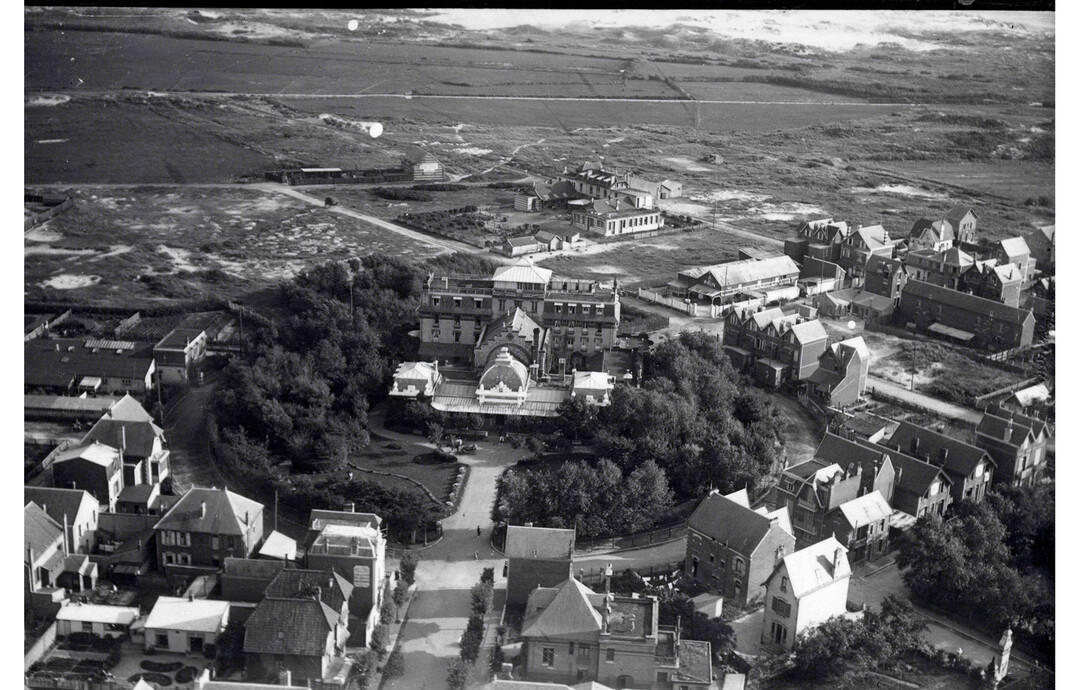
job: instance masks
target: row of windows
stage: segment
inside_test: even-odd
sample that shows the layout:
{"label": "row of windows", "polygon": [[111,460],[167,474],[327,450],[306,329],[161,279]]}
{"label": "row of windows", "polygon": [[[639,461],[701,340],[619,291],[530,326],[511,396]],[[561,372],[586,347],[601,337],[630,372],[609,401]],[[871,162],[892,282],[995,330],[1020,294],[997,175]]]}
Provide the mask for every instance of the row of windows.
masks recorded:
{"label": "row of windows", "polygon": [[191,533],[172,531],[162,531],[162,544],[168,546],[180,546],[191,547]]}
{"label": "row of windows", "polygon": [[175,554],[171,552],[163,552],[163,561],[166,565],[170,565],[174,564],[179,565],[191,565],[191,556],[187,553],[179,553]]}
{"label": "row of windows", "polygon": [[[541,664],[547,667],[553,667],[555,663],[556,653],[555,648],[545,647],[542,650],[542,655]],[[576,654],[578,663],[588,663],[590,656],[590,646],[578,644],[576,648]],[[605,656],[605,661],[612,664],[615,660],[615,649],[607,649]],[[568,653],[571,657],[575,655],[575,642],[569,642]]]}

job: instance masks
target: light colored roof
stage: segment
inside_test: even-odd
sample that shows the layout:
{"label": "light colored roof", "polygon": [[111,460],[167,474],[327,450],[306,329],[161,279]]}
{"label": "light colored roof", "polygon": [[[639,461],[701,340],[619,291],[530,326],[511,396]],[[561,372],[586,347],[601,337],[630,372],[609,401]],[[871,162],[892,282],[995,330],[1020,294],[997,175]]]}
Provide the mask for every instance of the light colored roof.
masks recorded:
{"label": "light colored roof", "polygon": [[539,284],[547,285],[553,273],[550,269],[536,267],[532,261],[526,258],[522,258],[509,266],[502,266],[495,270],[493,277],[493,281],[504,282]]}
{"label": "light colored roof", "polygon": [[513,247],[518,247],[534,245],[538,243],[538,240],[533,236],[519,236],[507,238],[505,242]]}
{"label": "light colored roof", "polygon": [[47,515],[45,511],[38,505],[31,501],[24,504],[24,555],[27,547],[33,547],[35,558],[59,540],[62,534],[61,525]]}
{"label": "light colored roof", "polygon": [[81,412],[100,414],[106,412],[118,399],[111,397],[79,397],[29,394],[24,396],[24,410],[29,413],[34,411],[43,410]]}
{"label": "light colored roof", "polygon": [[592,602],[591,597],[595,598],[597,594],[574,578],[570,578],[556,587],[554,596],[545,608],[529,620],[524,622],[521,638],[536,637],[552,639],[556,637],[587,635],[599,633],[602,627],[602,619]]}
{"label": "light colored roof", "polygon": [[[847,550],[834,536],[783,557],[782,563],[785,566],[794,597],[800,598],[826,586],[849,577],[851,573],[850,565],[846,554]],[[841,551],[838,567],[834,569],[833,560],[837,550]]]}
{"label": "light colored roof", "polygon": [[92,604],[67,601],[61,607],[56,616],[57,620],[106,623],[111,624],[130,625],[139,615],[139,607],[128,607]]}
{"label": "light colored roof", "polygon": [[507,558],[556,559],[567,559],[571,557],[574,546],[576,533],[574,529],[565,529],[509,525],[507,529],[505,544]]}
{"label": "light colored roof", "polygon": [[882,225],[878,224],[877,225],[867,226],[858,228],[854,233],[860,236],[868,248],[875,249],[891,244],[891,240],[887,241],[887,233]]}
{"label": "light colored roof", "polygon": [[259,550],[259,555],[267,558],[271,558],[283,560],[292,560],[296,559],[297,545],[296,541],[275,530],[270,533]]}
{"label": "light colored roof", "polygon": [[120,421],[141,422],[148,422],[153,423],[154,419],[142,406],[136,399],[129,394],[126,394],[111,406],[106,414],[107,417]]}
{"label": "light colored roof", "polygon": [[192,632],[217,632],[221,630],[223,619],[227,616],[230,604],[226,601],[203,599],[190,599],[179,597],[159,596],[145,624],[146,629],[178,630]]}
{"label": "light colored roof", "polygon": [[119,451],[115,448],[96,441],[91,443],[77,446],[66,449],[56,456],[55,462],[59,463],[75,459],[83,459],[107,468],[117,460]]}
{"label": "light colored roof", "polygon": [[1007,283],[1017,281],[1022,279],[1019,269],[1015,264],[1011,263],[995,266],[991,268],[1002,283]]}
{"label": "light colored roof", "polygon": [[573,389],[596,389],[600,390],[613,388],[613,376],[605,372],[587,371],[574,371]]}
{"label": "light colored roof", "polygon": [[523,403],[479,403],[476,384],[444,381],[435,392],[431,404],[433,408],[441,411],[483,414],[503,414],[515,416],[531,416],[554,417],[559,415],[559,407],[569,396],[570,390],[560,387],[530,386]]}
{"label": "light colored roof", "polygon": [[732,501],[745,508],[750,508],[748,493],[746,488],[744,488],[723,496]]}
{"label": "light colored roof", "polygon": [[800,269],[788,255],[783,255],[758,259],[754,258],[686,270],[681,273],[690,277],[698,277],[710,272],[718,285],[723,288],[751,283],[761,280],[766,280],[787,275],[799,275]]}
{"label": "light colored roof", "polygon": [[432,380],[437,374],[436,368],[432,363],[426,362],[402,362],[398,366],[393,375],[395,379],[422,379],[426,381]]}
{"label": "light colored roof", "polygon": [[527,387],[529,379],[528,368],[510,354],[507,348],[503,348],[484,372],[480,378],[479,387],[485,390],[495,390],[504,387],[509,391],[519,392]]}
{"label": "light colored roof", "polygon": [[[217,489],[194,487],[155,524],[154,530],[165,529],[216,534],[245,535],[250,522],[262,519],[263,505],[226,489]],[[206,505],[205,515],[202,514],[201,503]]]}
{"label": "light colored roof", "polygon": [[803,343],[810,342],[818,340],[827,339],[827,333],[818,318],[800,323],[791,324],[791,329],[797,340]]}
{"label": "light colored roof", "polygon": [[840,505],[839,509],[851,527],[856,528],[880,521],[888,517],[893,512],[880,491],[876,490]]}
{"label": "light colored roof", "polygon": [[862,336],[856,336],[842,341],[833,345],[832,347],[835,353],[841,346],[846,346],[855,350],[865,362],[870,360],[870,352]]}
{"label": "light colored roof", "polygon": [[999,241],[999,245],[1008,257],[1012,257],[1030,254],[1030,250],[1024,237],[1013,237]]}
{"label": "light colored roof", "polygon": [[861,306],[879,311],[883,311],[894,305],[892,300],[884,296],[866,291],[862,291],[856,297],[852,299],[852,303]]}
{"label": "light colored roof", "polygon": [[1050,394],[1048,387],[1044,384],[1037,384],[1037,385],[1022,389],[1015,392],[1013,396],[1021,405],[1026,407],[1036,400],[1040,401],[1044,401],[1048,399]]}

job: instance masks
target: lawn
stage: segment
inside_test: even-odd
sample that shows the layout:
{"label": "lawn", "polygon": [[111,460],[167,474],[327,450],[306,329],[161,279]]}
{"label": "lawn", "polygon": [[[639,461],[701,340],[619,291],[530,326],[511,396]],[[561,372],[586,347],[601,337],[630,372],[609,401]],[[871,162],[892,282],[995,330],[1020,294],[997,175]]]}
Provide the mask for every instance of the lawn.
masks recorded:
{"label": "lawn", "polygon": [[[460,464],[455,462],[437,462],[426,456],[417,456],[417,448],[411,445],[406,447],[399,443],[373,440],[370,446],[363,451],[352,456],[351,461],[361,467],[380,472],[387,472],[411,478],[420,482],[430,491],[442,501],[446,500],[457,473]],[[398,477],[392,477],[380,474],[363,472],[357,474],[356,478],[376,483],[388,487],[401,488],[414,491],[420,490],[413,483]]]}

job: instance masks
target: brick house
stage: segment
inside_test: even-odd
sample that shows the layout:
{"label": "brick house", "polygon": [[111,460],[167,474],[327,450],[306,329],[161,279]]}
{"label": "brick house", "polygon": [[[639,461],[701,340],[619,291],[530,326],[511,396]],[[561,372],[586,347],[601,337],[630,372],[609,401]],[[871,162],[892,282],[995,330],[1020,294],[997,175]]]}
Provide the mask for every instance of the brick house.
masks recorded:
{"label": "brick house", "polygon": [[841,242],[840,255],[838,262],[845,270],[852,281],[852,286],[861,286],[867,262],[871,256],[883,256],[889,258],[894,256],[896,243],[882,225],[878,225],[858,227]]}
{"label": "brick house", "polygon": [[927,513],[943,515],[952,502],[952,481],[942,468],[923,461],[886,446],[859,439],[859,443],[888,454],[895,467],[896,473],[894,495],[890,505],[896,510],[903,512],[915,519]]}
{"label": "brick house", "polygon": [[865,291],[891,299],[894,304],[898,304],[903,288],[907,281],[909,274],[904,262],[898,259],[875,255],[868,259],[865,271],[864,282]]}
{"label": "brick house", "polygon": [[772,645],[791,650],[799,635],[834,616],[845,615],[851,571],[845,547],[836,538],[829,538],[785,556],[765,581],[766,601],[761,642],[765,645]]}
{"label": "brick house", "polygon": [[990,486],[998,464],[984,449],[903,420],[884,445],[941,468],[949,476],[953,501],[969,500],[978,503],[982,502]]}
{"label": "brick house", "polygon": [[834,221],[830,218],[808,221],[803,221],[796,229],[796,238],[785,240],[784,253],[796,261],[803,262],[805,258],[810,257],[834,263],[838,262],[841,252],[841,245],[853,230],[846,221]]}
{"label": "brick house", "polygon": [[848,551],[849,559],[852,563],[874,560],[884,555],[888,549],[892,509],[880,492],[876,490],[840,505],[838,509],[826,516],[825,526]]}
{"label": "brick house", "polygon": [[1002,240],[995,245],[990,255],[990,259],[996,259],[999,265],[1010,264],[1016,265],[1026,286],[1029,280],[1033,280],[1035,276],[1036,261],[1031,255],[1031,251],[1024,237],[1014,237]]}
{"label": "brick house", "polygon": [[508,525],[505,540],[505,554],[508,559],[507,588],[507,607],[520,608],[526,605],[530,593],[538,587],[553,587],[571,577],[576,530]]}
{"label": "brick house", "polygon": [[58,487],[79,489],[89,492],[99,504],[107,507],[110,511],[115,510],[118,498],[124,486],[123,465],[122,456],[119,449],[94,441],[66,448],[57,455],[52,466],[54,485]]}
{"label": "brick house", "polygon": [[1045,273],[1053,274],[1055,265],[1055,225],[1048,225],[1037,228],[1023,237],[1029,249],[1031,258],[1035,260],[1037,267]]}
{"label": "brick house", "polygon": [[952,224],[947,220],[933,220],[922,218],[914,223],[908,237],[907,244],[909,251],[930,249],[935,252],[942,252],[951,248],[955,239],[955,233]]}
{"label": "brick house", "polygon": [[991,406],[985,412],[976,429],[974,445],[986,451],[997,463],[997,480],[1003,483],[1013,485],[1030,485],[1036,482],[1045,469],[1046,451],[1051,432],[1047,423],[1039,419],[1026,416],[998,406]]}
{"label": "brick house", "polygon": [[197,570],[216,571],[220,569],[226,557],[250,557],[262,540],[263,532],[263,505],[225,489],[193,487],[154,525],[159,567],[166,572],[198,574]]}
{"label": "brick house", "polygon": [[554,587],[538,587],[529,595],[520,636],[523,642],[524,676],[526,680],[562,683],[597,683],[612,688],[682,688],[698,690],[713,687],[710,643],[681,639],[680,629],[659,626],[659,602],[655,596],[623,596],[610,594],[610,570],[605,577],[605,591],[598,594],[572,577]]}
{"label": "brick house", "polygon": [[867,323],[890,323],[895,312],[895,303],[886,297],[864,290],[851,300],[850,308],[852,315],[859,317]]}
{"label": "brick house", "polygon": [[764,509],[751,510],[745,489],[725,496],[714,491],[701,502],[689,519],[684,571],[697,582],[742,607],[758,601],[764,594],[763,583],[779,558],[793,550],[795,543],[787,508],[782,506],[770,513]]}
{"label": "brick house", "polygon": [[895,471],[888,452],[867,447],[827,432],[819,445],[813,459],[785,469],[777,485],[773,487],[770,504],[775,508],[787,507],[798,546],[803,547],[821,540],[827,535],[826,516],[847,502],[876,490],[888,501],[892,498],[895,482]]}
{"label": "brick house", "polygon": [[946,216],[946,220],[950,223],[956,235],[956,242],[963,244],[975,244],[976,240],[977,220],[978,216],[971,206],[961,204],[957,204],[950,210]]}
{"label": "brick house", "polygon": [[167,448],[163,429],[154,423],[152,416],[130,395],[125,395],[98,420],[83,439],[83,443],[96,441],[120,449],[124,463],[124,486],[158,483],[170,475],[170,452]]}
{"label": "brick house", "polygon": [[725,318],[724,347],[736,369],[750,372],[756,380],[770,386],[777,387],[787,382],[807,379],[818,367],[820,358],[827,348],[827,334],[818,319],[807,320],[796,313],[786,315],[780,307],[756,312],[749,309],[732,309]]}
{"label": "brick house", "polygon": [[964,273],[958,289],[967,292],[1014,307],[1019,307],[1021,302],[1023,283],[1023,277],[1019,268],[1014,264],[998,265],[994,259],[984,261],[976,261],[972,268]]}
{"label": "brick house", "polygon": [[913,279],[927,282],[956,290],[960,288],[963,275],[973,267],[975,262],[974,258],[958,248],[954,247],[944,251],[935,251],[931,249],[922,249],[909,252],[906,257],[907,270]]}
{"label": "brick house", "polygon": [[80,553],[86,554],[93,552],[96,542],[95,535],[98,525],[99,502],[85,490],[26,486],[24,490],[24,503],[34,502],[39,506],[56,522],[65,529],[66,551],[71,554]]}
{"label": "brick house", "polygon": [[978,347],[999,350],[1030,346],[1034,337],[1035,320],[1031,311],[1015,308],[990,300],[917,280],[909,280],[902,295],[898,311],[908,322],[913,322],[918,329],[937,332],[969,342]]}
{"label": "brick house", "polygon": [[842,408],[858,401],[865,391],[870,361],[870,353],[862,337],[858,336],[830,345],[819,361],[820,366],[806,379],[805,395],[811,400],[826,407]]}

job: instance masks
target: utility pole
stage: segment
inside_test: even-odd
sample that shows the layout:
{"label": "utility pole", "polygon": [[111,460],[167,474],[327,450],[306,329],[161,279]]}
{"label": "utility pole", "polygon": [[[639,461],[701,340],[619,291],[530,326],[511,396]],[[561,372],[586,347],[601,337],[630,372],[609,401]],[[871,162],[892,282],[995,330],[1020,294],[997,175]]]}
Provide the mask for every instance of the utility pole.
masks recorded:
{"label": "utility pole", "polygon": [[275,486],[274,503],[274,531],[277,531],[278,527],[278,490]]}

